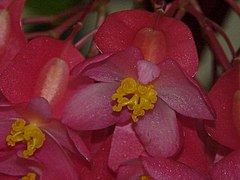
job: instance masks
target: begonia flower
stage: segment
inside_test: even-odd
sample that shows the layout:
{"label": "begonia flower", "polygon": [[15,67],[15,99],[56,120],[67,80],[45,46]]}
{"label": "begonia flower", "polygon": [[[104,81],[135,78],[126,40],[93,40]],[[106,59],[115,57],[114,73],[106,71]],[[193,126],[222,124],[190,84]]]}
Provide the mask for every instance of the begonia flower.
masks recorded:
{"label": "begonia flower", "polygon": [[69,41],[65,41],[53,39],[48,37],[41,37],[34,39],[27,44],[27,46],[20,51],[5,70],[0,76],[0,84],[1,90],[3,94],[11,103],[16,104],[28,101],[32,98],[37,97],[44,97],[50,104],[53,110],[53,115],[58,118],[60,116],[61,112],[64,102],[72,91],[71,83],[72,79],[69,73],[72,68],[77,64],[83,60],[84,58],[79,52]]}
{"label": "begonia flower", "polygon": [[7,67],[10,62],[18,52],[18,51],[26,45],[26,40],[24,36],[24,33],[21,27],[21,21],[20,19],[25,0],[2,0],[0,3],[0,27],[1,25],[0,32],[0,74],[1,74],[3,70]]}
{"label": "begonia flower", "polygon": [[148,60],[156,64],[160,63],[165,60],[170,59],[174,59],[190,76],[194,76],[197,71],[198,63],[198,56],[195,45],[190,29],[183,23],[179,20],[156,13],[149,12],[140,10],[126,10],[113,13],[108,16],[98,30],[95,38],[95,42],[97,46],[102,53],[115,52],[123,50],[129,46],[134,46],[139,48],[142,52],[145,60]]}
{"label": "begonia flower", "polygon": [[[51,179],[55,178],[60,179],[77,179],[77,174],[71,161],[69,156],[67,155],[66,150],[70,153],[77,154],[84,157],[86,160],[90,160],[90,154],[87,148],[79,136],[72,130],[67,128],[55,120],[51,120],[51,111],[50,106],[46,100],[42,98],[34,98],[30,102],[17,105],[14,108],[18,115],[14,112],[13,114],[4,113],[4,114],[0,121],[1,126],[0,127],[1,131],[0,138],[0,150],[8,152],[5,156],[0,156],[5,159],[5,161],[1,161],[0,166],[5,168],[1,168],[1,173],[12,175],[27,175],[25,168],[20,169],[18,173],[14,170],[12,173],[11,168],[15,166],[16,161],[10,161],[13,156],[9,156],[10,152],[15,154],[20,162],[22,161],[31,160],[37,163],[40,170],[36,173],[44,179]],[[10,165],[6,167],[6,160]],[[12,110],[7,112],[12,113]],[[12,116],[12,118],[8,117]]]}
{"label": "begonia flower", "polygon": [[[166,157],[174,155],[179,149],[179,135],[177,121],[175,111],[186,116],[203,119],[214,119],[214,114],[203,91],[194,80],[186,75],[186,74],[176,62],[172,60],[167,60],[157,65],[145,60],[138,48],[131,47],[94,64],[94,59],[78,65],[83,67],[82,75],[87,76],[99,82],[92,84],[84,88],[71,97],[69,101],[66,105],[63,112],[62,122],[74,129],[81,130],[91,130],[104,128],[116,123],[118,124],[126,122],[130,119],[134,122],[133,127],[148,153],[153,156],[164,156]],[[79,108],[80,105],[85,108]]]}
{"label": "begonia flower", "polygon": [[212,88],[209,93],[209,97],[216,111],[216,115],[217,115],[215,123],[208,122],[206,125],[206,129],[209,135],[219,143],[223,145],[232,149],[240,149],[240,126],[239,122],[240,118],[240,88],[239,84],[240,74],[240,66],[238,65],[226,72],[219,78]]}

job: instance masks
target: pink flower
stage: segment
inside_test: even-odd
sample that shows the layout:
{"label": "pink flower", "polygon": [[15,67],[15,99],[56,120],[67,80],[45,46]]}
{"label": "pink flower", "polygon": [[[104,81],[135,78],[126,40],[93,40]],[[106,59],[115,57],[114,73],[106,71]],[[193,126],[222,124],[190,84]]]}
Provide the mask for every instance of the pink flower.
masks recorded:
{"label": "pink flower", "polygon": [[168,59],[174,60],[191,76],[195,75],[197,71],[198,63],[198,56],[192,34],[188,27],[185,24],[178,20],[173,18],[164,16],[165,15],[139,10],[127,10],[113,13],[108,16],[104,22],[100,27],[96,35],[95,41],[100,51],[104,53],[121,51],[130,46],[134,46],[139,48],[143,54],[145,60],[148,60],[156,64]]}
{"label": "pink flower", "polygon": [[21,23],[20,19],[22,11],[25,1],[23,0],[2,0],[0,3],[0,27],[1,25],[0,32],[0,75],[3,71],[18,52],[20,49],[26,45],[26,41],[24,35],[24,34],[21,28]]}
{"label": "pink flower", "polygon": [[[78,135],[72,130],[65,127],[57,121],[51,119],[51,111],[48,102],[42,98],[31,99],[30,102],[17,105],[12,109],[9,107],[2,107],[1,115],[2,115],[0,123],[1,124],[0,147],[1,151],[6,153],[1,158],[5,159],[0,162],[0,173],[2,173],[14,176],[22,176],[27,174],[31,170],[40,176],[44,179],[50,179],[54,178],[61,179],[77,179],[77,174],[72,163],[72,162],[66,152],[76,154],[84,157],[85,159],[90,160],[90,155],[88,150],[83,142]],[[23,163],[22,167],[18,165],[18,161]],[[20,170],[18,171],[12,167],[16,167]],[[30,162],[34,163],[32,166]]]}
{"label": "pink flower", "polygon": [[[202,119],[214,119],[214,114],[203,91],[193,79],[188,77],[178,64],[172,60],[166,60],[157,65],[145,60],[138,48],[130,47],[125,50],[115,54],[99,62],[98,57],[88,61],[79,65],[78,70],[82,69],[82,75],[87,76],[99,82],[92,84],[77,92],[69,101],[66,105],[63,114],[62,122],[74,129],[81,130],[91,130],[104,128],[116,123],[119,124],[128,122],[132,116],[132,120],[137,122],[133,124],[133,127],[148,153],[153,156],[162,156],[166,157],[174,155],[179,150],[179,135],[177,121],[175,111],[186,116]],[[126,86],[126,92],[130,92],[136,87],[139,89],[122,97],[122,90]],[[119,94],[119,100],[117,105],[113,105],[114,101]],[[141,95],[142,90],[147,89],[146,93]],[[122,112],[114,112],[120,110]]]}
{"label": "pink flower", "polygon": [[240,70],[240,66],[238,65],[233,68],[222,75],[214,85],[209,93],[209,97],[216,111],[217,117],[215,123],[207,123],[206,127],[207,131],[211,137],[221,144],[228,147],[232,149],[240,149],[240,126],[239,122],[240,118],[240,111],[239,113],[240,105],[240,91],[239,84]]}
{"label": "pink flower", "polygon": [[[53,110],[54,117],[59,117],[65,101],[70,95],[75,87],[73,87],[72,83],[73,79],[69,73],[73,67],[84,59],[77,49],[68,41],[57,40],[47,37],[42,37],[31,40],[26,47],[22,49],[10,63],[8,67],[5,70],[0,76],[0,84],[1,90],[4,96],[12,103],[16,104],[28,101],[32,98],[37,97],[44,97],[50,104]],[[79,83],[78,81],[74,81],[76,88]]]}

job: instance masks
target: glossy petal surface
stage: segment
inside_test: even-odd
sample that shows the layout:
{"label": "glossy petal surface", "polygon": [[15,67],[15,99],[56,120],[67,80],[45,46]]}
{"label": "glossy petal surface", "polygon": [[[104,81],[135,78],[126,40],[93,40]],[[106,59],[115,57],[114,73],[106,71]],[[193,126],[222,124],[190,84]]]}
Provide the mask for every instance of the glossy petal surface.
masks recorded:
{"label": "glossy petal surface", "polygon": [[234,99],[233,101],[235,92],[239,89],[240,71],[240,66],[236,66],[236,67],[222,75],[212,88],[210,91],[209,96],[212,103],[216,111],[217,116],[215,124],[208,124],[207,126],[207,130],[210,135],[216,140],[220,143],[226,146],[234,149],[238,149],[240,146],[240,140],[239,142],[240,137],[238,133],[237,126],[235,126],[233,118],[233,111],[232,113]]}
{"label": "glossy petal surface", "polygon": [[166,157],[173,156],[178,150],[180,146],[178,128],[176,116],[174,111],[168,107],[168,105],[159,99],[155,105],[155,107],[153,110],[146,112],[146,114],[142,117],[144,118],[139,118],[138,122],[135,125],[135,129],[137,134],[139,138],[142,142],[147,152],[152,156],[157,156]]}
{"label": "glossy petal surface", "polygon": [[76,93],[69,101],[66,105],[63,113],[62,122],[67,125],[74,129],[81,130],[88,130],[99,129],[104,128],[119,122],[126,121],[130,119],[130,115],[127,111],[123,111],[120,113],[113,112],[111,104],[111,97],[114,93],[117,87],[118,87],[118,83],[96,83],[91,85],[90,85]]}
{"label": "glossy petal surface", "polygon": [[215,115],[213,111],[206,95],[197,82],[191,78],[190,78],[184,73],[180,67],[176,62],[171,60],[167,60],[159,65],[160,73],[159,78],[154,82],[154,86],[157,92],[159,97],[164,101],[173,109],[179,113],[189,117],[197,118],[202,119],[210,119],[210,120],[214,119],[214,115]]}

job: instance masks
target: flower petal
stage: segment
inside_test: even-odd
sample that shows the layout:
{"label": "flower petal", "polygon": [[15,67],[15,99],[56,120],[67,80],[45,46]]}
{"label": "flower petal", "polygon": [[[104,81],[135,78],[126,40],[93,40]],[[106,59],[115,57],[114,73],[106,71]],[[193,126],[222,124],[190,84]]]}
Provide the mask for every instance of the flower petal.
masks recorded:
{"label": "flower petal", "polygon": [[213,180],[214,179],[238,179],[240,176],[240,151],[238,150],[226,156],[221,160],[215,164],[214,164],[212,168],[211,168],[209,173]]}
{"label": "flower petal", "polygon": [[139,118],[139,120],[135,125],[135,129],[138,136],[142,142],[147,152],[152,156],[156,156],[169,157],[174,155],[178,150],[180,146],[179,141],[179,135],[177,121],[175,113],[172,109],[169,108],[167,104],[160,99],[159,98],[157,102],[155,105],[154,109],[146,113],[143,117]]}
{"label": "flower petal", "polygon": [[83,74],[97,81],[106,82],[120,81],[126,77],[131,77],[135,79],[137,79],[137,74],[136,65],[138,60],[143,59],[143,57],[139,49],[132,47],[130,47],[126,49],[111,56],[106,60],[101,62],[101,64],[93,66],[89,66]]}
{"label": "flower petal", "polygon": [[120,122],[130,119],[130,114],[124,110],[119,113],[113,112],[111,102],[111,97],[115,92],[118,86],[118,83],[96,83],[90,85],[76,93],[69,101],[66,105],[63,113],[62,120],[63,123],[72,128],[78,130],[88,130],[101,129]]}
{"label": "flower petal", "polygon": [[1,61],[0,62],[1,66],[0,67],[0,74],[2,73],[4,69],[8,66],[11,61],[21,48],[25,46],[27,42],[25,38],[24,33],[21,27],[21,22],[20,17],[21,19],[22,10],[24,6],[25,0],[9,0],[5,1],[1,1],[0,4],[0,18],[1,26],[0,35],[1,33],[0,42],[0,57]]}
{"label": "flower petal", "polygon": [[203,89],[199,85],[196,81],[189,77],[183,72],[181,68],[175,61],[171,60],[167,60],[159,65],[160,73],[159,79],[154,82],[154,87],[158,93],[158,96],[164,101],[173,109],[179,113],[189,117],[213,120],[215,115],[213,110]]}
{"label": "flower petal", "polygon": [[148,61],[144,60],[141,60],[137,62],[138,75],[138,79],[141,83],[146,84],[147,84],[152,81],[156,79],[159,75],[160,74],[160,70],[159,70],[158,66]]}
{"label": "flower petal", "polygon": [[137,158],[145,151],[143,147],[132,128],[132,124],[130,122],[129,124],[122,126],[116,126],[114,132],[112,139],[111,148],[110,150],[108,163],[110,168],[114,171],[116,171],[119,166],[120,165],[125,162],[129,160]]}
{"label": "flower petal", "polygon": [[159,158],[153,157],[155,158],[149,157],[146,158],[143,158],[143,165],[148,174],[154,179],[162,179],[166,180],[179,179],[188,179],[201,180],[205,180],[208,178],[201,174],[185,165],[172,160],[158,157]]}
{"label": "flower petal", "polygon": [[[1,90],[4,95],[10,102],[15,103],[20,103],[25,102],[34,97],[39,96],[39,94],[36,95],[36,90],[39,90],[39,84],[42,79],[45,78],[43,72],[41,72],[45,70],[46,65],[49,65],[49,69],[53,64],[48,64],[49,60],[54,60],[59,66],[58,72],[66,73],[66,66],[69,66],[71,70],[71,68],[78,63],[83,59],[82,55],[71,44],[67,42],[54,39],[47,37],[41,37],[33,40],[28,43],[26,47],[21,49],[21,50],[15,57],[11,63],[0,76],[0,82]],[[52,80],[49,84],[53,84]]]}
{"label": "flower petal", "polygon": [[217,117],[214,125],[209,124],[211,123],[206,124],[206,128],[208,133],[217,141],[222,144],[228,147],[235,149],[239,149],[240,147],[240,136],[237,124],[234,123],[233,114],[233,108],[234,96],[235,92],[239,89],[240,69],[240,66],[235,66],[237,67],[233,68],[229,71],[222,75],[218,81],[216,82],[212,88],[209,93],[209,97],[216,111]]}
{"label": "flower petal", "polygon": [[76,180],[78,179],[77,174],[74,169],[73,166],[72,161],[71,163],[70,159],[63,150],[51,137],[46,134],[46,141],[45,139],[44,144],[34,155],[34,157],[42,164],[44,168],[42,174],[42,179],[69,179]]}
{"label": "flower petal", "polygon": [[[196,73],[198,64],[198,56],[194,41],[191,32],[187,26],[180,21],[176,19],[159,15],[160,14],[139,10],[127,10],[113,13],[108,16],[104,22],[100,27],[96,35],[95,41],[100,50],[105,53],[108,52],[115,52],[127,48],[128,46],[133,45],[141,49],[145,56],[144,48],[149,52],[152,48],[160,51],[152,51],[155,53],[162,52],[159,54],[154,55],[157,59],[158,62],[167,59],[175,59],[191,77]],[[141,39],[142,35],[138,36],[137,35],[140,31],[145,28],[151,28],[160,32],[153,35],[155,36],[146,36],[146,39]],[[163,47],[165,47],[164,54],[162,51]],[[140,39],[137,43],[136,41],[140,36]],[[158,39],[158,42],[153,40]],[[159,34],[161,35],[159,39]]]}

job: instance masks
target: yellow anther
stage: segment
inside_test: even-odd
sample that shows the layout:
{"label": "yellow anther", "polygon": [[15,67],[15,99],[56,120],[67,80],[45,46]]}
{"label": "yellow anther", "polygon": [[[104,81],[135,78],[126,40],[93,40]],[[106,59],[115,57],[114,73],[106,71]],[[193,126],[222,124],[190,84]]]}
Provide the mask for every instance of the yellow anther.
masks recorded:
{"label": "yellow anther", "polygon": [[144,175],[140,177],[140,180],[151,180],[153,179],[149,176]]}
{"label": "yellow anther", "polygon": [[22,177],[21,179],[24,180],[35,180],[36,178],[36,174],[32,172],[28,173],[27,174],[27,175]]}
{"label": "yellow anther", "polygon": [[17,119],[12,125],[12,130],[10,131],[10,135],[7,136],[6,139],[8,145],[11,146],[16,146],[14,145],[18,142],[22,142],[27,144],[27,149],[23,151],[23,156],[24,158],[28,158],[29,156],[33,155],[34,152],[43,145],[43,143],[45,140],[45,136],[42,131],[38,128],[36,124],[32,123],[26,125],[26,121],[22,119]]}
{"label": "yellow anther", "polygon": [[146,85],[138,83],[133,79],[129,77],[123,80],[120,85],[116,91],[117,92],[112,95],[112,100],[116,100],[118,104],[112,107],[113,111],[120,112],[125,105],[128,109],[132,111],[132,119],[135,123],[138,119],[138,116],[142,116],[145,114],[145,110],[149,110],[154,108],[154,103],[156,103],[157,99],[157,92],[153,89],[153,85],[150,84]]}

